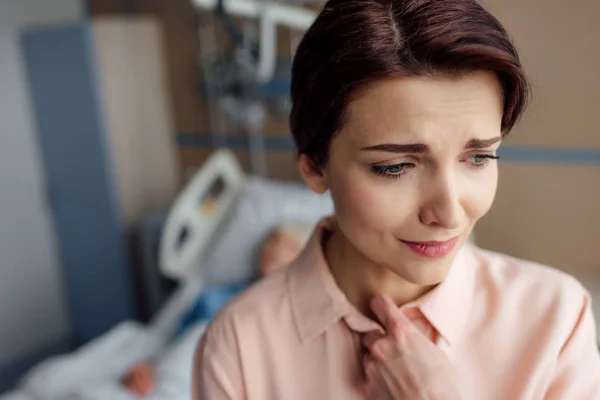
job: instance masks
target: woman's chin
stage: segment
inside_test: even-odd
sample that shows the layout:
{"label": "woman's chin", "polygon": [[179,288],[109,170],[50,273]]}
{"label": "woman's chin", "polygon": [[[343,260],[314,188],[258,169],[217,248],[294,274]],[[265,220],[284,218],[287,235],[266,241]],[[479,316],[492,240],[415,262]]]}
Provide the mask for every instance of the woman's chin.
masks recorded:
{"label": "woman's chin", "polygon": [[400,268],[391,268],[393,272],[400,276],[407,281],[420,286],[434,286],[444,281],[448,275],[456,253],[453,253],[441,258],[420,258],[416,260],[411,257],[406,262],[396,264]]}

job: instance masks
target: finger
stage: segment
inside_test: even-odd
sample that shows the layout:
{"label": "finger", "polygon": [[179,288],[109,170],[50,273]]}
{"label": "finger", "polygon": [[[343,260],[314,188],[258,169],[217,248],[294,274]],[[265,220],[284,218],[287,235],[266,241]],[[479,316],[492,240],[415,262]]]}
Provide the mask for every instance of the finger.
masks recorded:
{"label": "finger", "polygon": [[389,386],[394,385],[392,381],[385,379],[383,375],[384,371],[384,367],[368,354],[363,357],[363,365],[366,377],[366,383],[363,388],[366,392],[365,394],[367,399],[386,400],[400,399],[402,397],[394,397],[391,395],[397,391]]}
{"label": "finger", "polygon": [[376,386],[373,382],[364,380],[366,381],[362,382],[359,388],[360,393],[362,394],[365,400],[381,400]]}
{"label": "finger", "polygon": [[375,334],[372,334],[367,337],[366,334],[363,342],[365,346],[369,352],[376,360],[381,361],[392,358],[396,358],[401,356],[402,352],[395,338],[388,335],[382,337]]}
{"label": "finger", "polygon": [[358,387],[359,392],[361,393],[366,400],[370,400],[373,399],[373,391],[372,384],[369,382],[365,380],[365,381],[361,382]]}
{"label": "finger", "polygon": [[402,392],[401,388],[404,386],[401,378],[400,381],[393,376],[399,372],[395,370],[390,372],[385,363],[380,367],[379,372],[388,389],[387,391],[390,399],[401,399],[405,397],[401,394]]}
{"label": "finger", "polygon": [[[397,307],[387,295],[376,295],[371,299],[370,306],[372,310],[383,327],[387,330],[391,320],[395,319],[395,311],[392,309]],[[389,304],[392,303],[392,305]]]}
{"label": "finger", "polygon": [[375,342],[385,337],[385,334],[381,332],[377,331],[372,331],[367,333],[362,336],[362,342],[363,346],[370,350]]}
{"label": "finger", "polygon": [[367,386],[365,387],[372,389],[381,382],[381,378],[378,374],[374,359],[368,354],[365,354],[362,359],[363,369]]}
{"label": "finger", "polygon": [[371,308],[388,333],[392,334],[395,338],[403,332],[408,332],[416,330],[416,329],[408,319],[401,312],[389,296],[385,295],[375,295],[371,302]]}

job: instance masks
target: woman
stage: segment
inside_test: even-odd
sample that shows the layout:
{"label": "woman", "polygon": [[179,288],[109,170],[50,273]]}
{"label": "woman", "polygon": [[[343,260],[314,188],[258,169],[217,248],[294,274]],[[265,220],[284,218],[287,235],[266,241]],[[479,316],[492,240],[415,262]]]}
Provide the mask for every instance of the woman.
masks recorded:
{"label": "woman", "polygon": [[213,323],[197,349],[194,375],[196,399],[502,399],[600,399],[600,361],[589,297],[580,284],[568,276],[547,267],[478,249],[465,242],[473,227],[492,205],[497,185],[497,148],[524,111],[529,88],[516,51],[499,22],[473,0],[330,0],[297,49],[293,67],[291,129],[299,151],[299,167],[305,181],[317,194],[329,190],[335,203],[335,216],[321,223],[301,255],[285,270],[259,283],[231,303]]}

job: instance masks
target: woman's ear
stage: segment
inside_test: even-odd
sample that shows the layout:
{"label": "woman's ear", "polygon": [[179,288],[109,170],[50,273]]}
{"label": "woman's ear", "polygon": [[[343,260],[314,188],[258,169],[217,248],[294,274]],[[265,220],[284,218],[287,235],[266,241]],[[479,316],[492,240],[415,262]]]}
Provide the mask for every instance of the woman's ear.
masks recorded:
{"label": "woman's ear", "polygon": [[305,154],[300,154],[298,158],[298,167],[301,174],[305,182],[315,193],[322,194],[329,188],[329,185],[326,177],[322,170]]}

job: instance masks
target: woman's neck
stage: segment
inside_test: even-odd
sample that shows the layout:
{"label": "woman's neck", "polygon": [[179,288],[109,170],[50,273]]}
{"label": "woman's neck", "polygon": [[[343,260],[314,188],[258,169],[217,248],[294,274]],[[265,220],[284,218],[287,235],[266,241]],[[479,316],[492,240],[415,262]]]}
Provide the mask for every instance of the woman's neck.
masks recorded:
{"label": "woman's neck", "polygon": [[425,287],[411,283],[384,266],[378,265],[365,257],[346,239],[339,229],[335,229],[323,245],[325,257],[334,278],[337,284],[348,299],[359,311],[368,316],[373,316],[369,306],[370,299],[377,294],[387,294],[400,306],[416,299],[429,291],[432,287]]}

